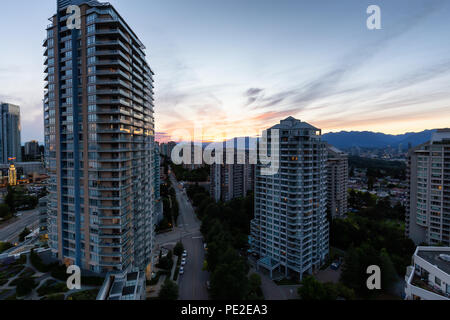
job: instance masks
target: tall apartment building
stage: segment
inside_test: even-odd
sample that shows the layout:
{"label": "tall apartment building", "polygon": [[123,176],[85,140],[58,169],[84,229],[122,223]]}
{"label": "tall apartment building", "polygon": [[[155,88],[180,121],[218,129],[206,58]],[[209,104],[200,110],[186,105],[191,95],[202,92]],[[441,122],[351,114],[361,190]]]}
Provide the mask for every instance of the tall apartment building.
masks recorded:
{"label": "tall apartment building", "polygon": [[159,145],[156,141],[155,143],[154,156],[154,190],[155,200],[154,221],[157,225],[163,218],[163,202],[162,202],[160,189],[161,183],[161,169],[160,167],[161,163],[160,158],[161,156],[159,150]]}
{"label": "tall apartment building", "polygon": [[327,145],[327,152],[328,156],[327,161],[327,172],[328,190],[327,203],[328,211],[333,219],[336,218],[343,217],[347,214],[348,192],[348,178],[349,174],[348,169],[348,155],[342,151],[330,145]]}
{"label": "tall apartment building", "polygon": [[450,247],[450,129],[441,129],[434,133],[430,141],[411,149],[408,154],[408,168],[407,173],[410,185],[409,192],[409,203],[407,204],[406,223],[406,233],[416,244],[420,244],[424,243],[431,246],[442,244]]}
{"label": "tall apartment building", "polygon": [[20,163],[21,160],[21,133],[20,110],[19,106],[7,103],[0,103],[0,163],[8,163],[8,158],[16,158],[15,160]]}
{"label": "tall apartment building", "polygon": [[210,193],[212,197],[217,202],[221,201],[226,202],[236,198],[245,197],[249,191],[254,191],[254,179],[256,166],[254,164],[250,164],[249,157],[249,151],[247,150],[243,151],[244,158],[239,165],[238,160],[238,150],[234,149],[234,161],[231,165],[226,163],[226,153],[224,150],[224,155],[223,164],[213,164],[210,168]]}
{"label": "tall apartment building", "polygon": [[258,267],[262,267],[270,271],[272,277],[275,270],[284,271],[285,276],[295,276],[302,279],[304,273],[310,273],[322,266],[329,252],[329,225],[326,215],[327,180],[326,173],[327,152],[325,143],[321,139],[321,130],[299,120],[289,117],[268,130],[267,148],[271,151],[273,133],[278,130],[280,139],[278,154],[271,155],[275,160],[279,160],[279,171],[274,175],[263,175],[261,170],[263,165],[259,163],[256,169],[255,194],[255,217],[251,224],[251,246],[253,251],[259,255]]}
{"label": "tall apartment building", "polygon": [[[50,19],[52,23],[47,28],[47,37],[44,42],[46,92],[44,102],[45,132],[45,157],[49,175],[49,246],[59,259],[68,264],[75,264],[84,269],[103,274],[128,270],[133,267],[143,270],[150,265],[154,240],[154,193],[153,189],[154,165],[153,73],[146,61],[145,47],[127,23],[111,4],[94,1],[72,0],[58,0],[56,14]],[[70,29],[67,22],[70,15],[66,13],[68,5],[78,5],[81,12],[81,29]]]}
{"label": "tall apartment building", "polygon": [[175,142],[170,142],[168,143],[161,143],[160,146],[160,151],[161,155],[165,156],[166,157],[171,158],[172,151],[176,144]]}
{"label": "tall apartment building", "polygon": [[33,140],[32,141],[26,142],[24,146],[24,153],[25,159],[30,160],[34,160],[40,156],[39,144],[37,141]]}
{"label": "tall apartment building", "polygon": [[[182,153],[183,159],[184,160],[182,166],[186,169],[191,171],[194,170],[201,168],[205,166],[205,164],[203,160],[203,147],[202,143],[191,142],[189,147],[186,145],[190,143],[183,144],[186,146],[183,149]],[[185,160],[184,152],[190,152],[190,158],[188,161],[189,155]]]}

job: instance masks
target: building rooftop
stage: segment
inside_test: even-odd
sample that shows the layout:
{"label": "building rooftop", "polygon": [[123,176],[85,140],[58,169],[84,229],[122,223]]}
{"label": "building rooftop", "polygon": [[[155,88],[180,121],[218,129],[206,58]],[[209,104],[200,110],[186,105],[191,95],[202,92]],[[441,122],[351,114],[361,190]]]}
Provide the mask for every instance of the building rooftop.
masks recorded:
{"label": "building rooftop", "polygon": [[123,300],[123,298],[128,299],[132,296],[132,300],[140,300],[141,298],[145,298],[145,273],[135,270],[130,272],[116,273],[110,273],[106,276],[105,281],[97,297],[97,300]]}
{"label": "building rooftop", "polygon": [[434,142],[438,142],[449,141],[450,139],[450,129],[440,129],[433,133],[431,141]]}
{"label": "building rooftop", "polygon": [[290,130],[295,129],[309,129],[318,131],[321,130],[307,123],[292,117],[288,117],[280,122],[281,123],[276,125],[271,128],[272,129],[286,129]]}
{"label": "building rooftop", "polygon": [[138,278],[138,272],[134,272],[127,274],[127,281],[136,281]]}
{"label": "building rooftop", "polygon": [[417,255],[431,264],[434,265],[441,270],[450,275],[450,261],[447,261],[442,258],[443,255],[450,255],[450,250],[446,250],[443,248],[444,249],[440,251],[436,251],[420,250],[418,251]]}

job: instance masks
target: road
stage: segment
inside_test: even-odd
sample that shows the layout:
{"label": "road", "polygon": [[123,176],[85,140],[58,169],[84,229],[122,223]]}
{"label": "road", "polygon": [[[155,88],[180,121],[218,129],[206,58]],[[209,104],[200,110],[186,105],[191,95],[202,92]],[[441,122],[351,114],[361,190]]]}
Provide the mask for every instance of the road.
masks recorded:
{"label": "road", "polygon": [[170,177],[172,184],[176,192],[177,201],[178,201],[180,214],[178,220],[178,227],[173,231],[169,233],[158,235],[155,240],[160,247],[169,244],[174,244],[181,239],[185,248],[188,252],[187,262],[184,275],[181,275],[179,279],[179,300],[208,300],[209,298],[206,281],[210,278],[208,272],[202,270],[205,257],[205,251],[203,245],[203,238],[200,229],[201,224],[195,214],[192,206],[188,199],[187,195],[181,189],[172,173]]}
{"label": "road", "polygon": [[27,227],[31,230],[38,227],[39,219],[39,212],[38,208],[33,210],[20,212],[18,213],[22,215],[20,217],[16,218],[11,222],[7,222],[4,224],[0,225],[0,241],[5,242],[16,242],[20,233]]}

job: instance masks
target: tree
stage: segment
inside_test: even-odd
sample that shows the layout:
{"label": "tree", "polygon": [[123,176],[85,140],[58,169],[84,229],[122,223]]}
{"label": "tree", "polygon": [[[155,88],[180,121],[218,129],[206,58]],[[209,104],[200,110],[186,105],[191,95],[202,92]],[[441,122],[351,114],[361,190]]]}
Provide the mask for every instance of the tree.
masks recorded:
{"label": "tree", "polygon": [[250,290],[254,291],[258,290],[259,287],[261,287],[261,277],[260,275],[256,273],[252,273],[248,278],[248,282],[250,289]]}
{"label": "tree", "polygon": [[5,220],[11,217],[11,214],[9,206],[6,204],[0,204],[0,218],[5,219]]}
{"label": "tree", "polygon": [[4,198],[4,202],[14,214],[15,210],[15,205],[14,189],[10,186],[8,186],[7,191],[7,193],[5,197]]}
{"label": "tree", "polygon": [[32,233],[31,232],[28,228],[25,228],[19,235],[19,242],[23,242],[28,235]]}
{"label": "tree", "polygon": [[396,270],[387,250],[383,248],[380,253],[380,255],[381,265],[380,265],[382,272],[382,286],[383,290],[388,290],[392,287],[395,282],[397,278],[397,275]]}
{"label": "tree", "polygon": [[238,300],[242,300],[247,296],[248,290],[248,280],[247,273],[248,273],[246,264],[233,248],[229,247],[225,252],[220,260],[219,264],[214,270],[211,276],[211,293],[213,298],[217,300],[229,300],[233,299]]}
{"label": "tree", "polygon": [[14,247],[11,243],[7,242],[0,242],[0,254],[8,250],[13,247]]}
{"label": "tree", "polygon": [[323,285],[314,278],[310,276],[307,276],[302,282],[302,286],[298,288],[298,293],[301,299],[304,300],[310,301],[315,300],[330,300],[326,298],[328,298],[328,294],[333,294],[331,293],[327,293]]}
{"label": "tree", "polygon": [[183,242],[178,242],[175,247],[174,249],[174,253],[176,256],[180,256],[182,255],[184,251],[184,247],[182,243]]}
{"label": "tree", "polygon": [[167,279],[163,285],[159,293],[159,298],[160,300],[173,301],[177,300],[179,296],[179,289],[177,285],[172,281],[168,279]]}
{"label": "tree", "polygon": [[355,297],[354,291],[346,287],[341,283],[335,284],[330,282],[322,284],[312,277],[310,276],[303,279],[302,286],[298,289],[298,293],[302,300],[323,300],[327,301],[336,300],[340,298],[347,300],[353,300]]}
{"label": "tree", "polygon": [[23,297],[28,295],[36,286],[36,285],[35,281],[31,278],[26,278],[19,280],[17,283],[16,289],[16,293],[18,297]]}

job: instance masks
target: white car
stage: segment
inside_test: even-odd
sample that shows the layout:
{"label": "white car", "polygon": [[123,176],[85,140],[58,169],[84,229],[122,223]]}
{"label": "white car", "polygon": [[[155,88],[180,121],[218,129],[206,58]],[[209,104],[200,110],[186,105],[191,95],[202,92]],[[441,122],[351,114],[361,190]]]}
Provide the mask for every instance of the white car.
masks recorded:
{"label": "white car", "polygon": [[181,266],[185,266],[186,264],[186,260],[184,257],[181,262]]}
{"label": "white car", "polygon": [[185,258],[187,257],[187,252],[185,249],[182,256],[184,257],[182,258]]}
{"label": "white car", "polygon": [[179,271],[179,274],[182,275],[184,274],[184,267],[181,267]]}

